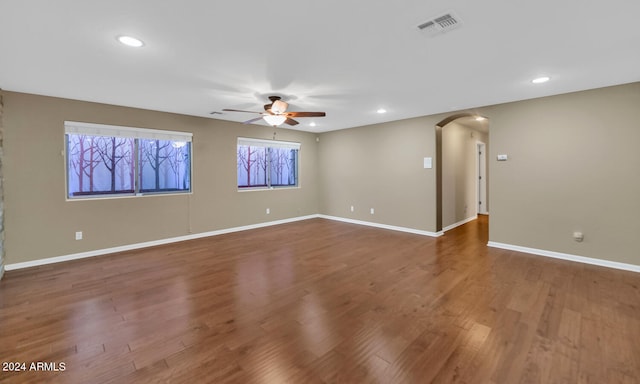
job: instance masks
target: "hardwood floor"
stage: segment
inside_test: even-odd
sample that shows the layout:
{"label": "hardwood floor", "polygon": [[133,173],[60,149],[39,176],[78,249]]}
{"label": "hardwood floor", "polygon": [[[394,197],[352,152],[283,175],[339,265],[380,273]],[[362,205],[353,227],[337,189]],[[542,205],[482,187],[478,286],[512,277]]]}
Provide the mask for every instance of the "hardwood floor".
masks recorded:
{"label": "hardwood floor", "polygon": [[[640,274],[566,262],[486,247],[488,219],[483,217],[458,228],[437,239],[320,219],[305,221],[60,264],[7,272],[0,284],[0,357],[3,362],[26,363],[26,372],[0,372],[1,383],[387,383],[640,383]],[[63,372],[28,371],[31,362],[64,363]]]}

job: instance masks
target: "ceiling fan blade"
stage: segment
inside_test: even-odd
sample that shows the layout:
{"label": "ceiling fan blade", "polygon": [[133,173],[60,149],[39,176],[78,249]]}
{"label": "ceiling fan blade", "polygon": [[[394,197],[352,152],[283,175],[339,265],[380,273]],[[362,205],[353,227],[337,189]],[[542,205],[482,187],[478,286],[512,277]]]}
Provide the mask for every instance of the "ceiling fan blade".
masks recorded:
{"label": "ceiling fan blade", "polygon": [[264,120],[263,119],[262,117],[257,117],[259,118],[256,118],[243,122],[243,124],[250,124],[260,120]]}
{"label": "ceiling fan blade", "polygon": [[222,109],[222,111],[233,112],[242,112],[247,113],[262,114],[263,112],[248,111],[244,110],[230,109]]}
{"label": "ceiling fan blade", "polygon": [[322,117],[326,116],[326,112],[288,112],[284,114],[288,117]]}
{"label": "ceiling fan blade", "polygon": [[284,123],[290,125],[290,126],[294,126],[298,124],[299,124],[299,122],[290,118],[287,118]]}

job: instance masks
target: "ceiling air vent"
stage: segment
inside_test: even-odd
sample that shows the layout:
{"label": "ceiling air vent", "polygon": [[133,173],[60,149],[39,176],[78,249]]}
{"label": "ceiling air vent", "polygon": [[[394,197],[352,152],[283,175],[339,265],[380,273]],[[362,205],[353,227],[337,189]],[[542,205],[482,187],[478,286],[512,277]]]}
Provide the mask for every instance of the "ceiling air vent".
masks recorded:
{"label": "ceiling air vent", "polygon": [[440,34],[445,33],[461,26],[461,21],[459,17],[452,12],[448,12],[444,14],[433,18],[419,25],[418,24],[418,29],[423,32],[430,36],[434,36]]}

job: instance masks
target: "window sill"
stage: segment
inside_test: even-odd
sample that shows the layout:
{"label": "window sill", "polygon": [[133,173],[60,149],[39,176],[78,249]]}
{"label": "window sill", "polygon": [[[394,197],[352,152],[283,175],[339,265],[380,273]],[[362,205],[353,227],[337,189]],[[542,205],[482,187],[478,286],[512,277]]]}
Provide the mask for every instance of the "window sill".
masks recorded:
{"label": "window sill", "polygon": [[97,197],[96,196],[72,198],[66,197],[66,202],[85,201],[89,201],[110,200],[119,199],[142,198],[162,196],[172,196],[193,195],[193,191],[189,192],[179,193],[166,193],[144,194],[137,194],[115,195],[108,195]]}
{"label": "window sill", "polygon": [[300,186],[292,186],[290,187],[276,187],[266,188],[262,187],[250,188],[240,188],[236,190],[239,192],[245,192],[266,191],[287,190],[300,189]]}

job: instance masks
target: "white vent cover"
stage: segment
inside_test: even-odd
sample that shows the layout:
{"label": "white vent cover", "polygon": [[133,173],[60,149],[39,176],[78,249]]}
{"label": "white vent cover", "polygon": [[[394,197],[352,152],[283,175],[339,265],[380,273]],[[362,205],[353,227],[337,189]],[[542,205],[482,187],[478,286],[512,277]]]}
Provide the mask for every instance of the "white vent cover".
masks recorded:
{"label": "white vent cover", "polygon": [[447,12],[439,16],[433,18],[417,26],[417,28],[421,31],[429,36],[433,36],[444,33],[457,28],[461,26],[462,23],[460,18],[453,12]]}

